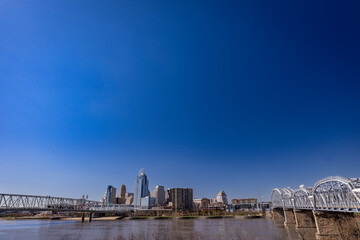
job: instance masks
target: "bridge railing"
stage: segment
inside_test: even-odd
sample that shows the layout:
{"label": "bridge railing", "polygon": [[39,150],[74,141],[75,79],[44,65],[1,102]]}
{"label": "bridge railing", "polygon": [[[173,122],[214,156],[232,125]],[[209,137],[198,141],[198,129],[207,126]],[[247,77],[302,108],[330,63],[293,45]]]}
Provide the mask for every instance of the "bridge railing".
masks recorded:
{"label": "bridge railing", "polygon": [[324,211],[358,212],[360,212],[360,178],[329,177],[319,181],[311,188],[304,188],[302,185],[299,190],[293,191],[289,188],[277,188],[273,189],[271,197],[273,208],[294,209],[304,209]]}
{"label": "bridge railing", "polygon": [[45,196],[28,195],[10,194],[0,193],[0,211],[20,210],[39,211],[78,211],[83,212],[87,211],[110,212],[120,212],[131,211],[131,206],[126,205],[112,204],[107,204],[102,202],[92,201],[84,199],[77,199],[57,197]]}

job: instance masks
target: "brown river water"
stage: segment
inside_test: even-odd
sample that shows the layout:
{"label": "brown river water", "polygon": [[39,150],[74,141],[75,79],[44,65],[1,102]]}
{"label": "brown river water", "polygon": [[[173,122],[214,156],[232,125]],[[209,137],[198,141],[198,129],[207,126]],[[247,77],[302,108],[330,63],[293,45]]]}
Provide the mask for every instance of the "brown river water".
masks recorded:
{"label": "brown river water", "polygon": [[292,239],[315,239],[315,233],[314,229],[305,230],[300,234],[292,228],[285,228],[282,223],[277,223],[270,219],[243,219],[239,218],[221,219],[215,219],[197,218],[195,219],[167,219],[157,220],[153,219],[131,220],[96,221],[83,223],[72,221],[50,220],[0,220],[0,239],[9,240],[16,240],[20,239],[33,240],[50,240],[54,239],[59,240],[113,240],[134,239],[143,240],[152,239],[156,240],[179,239],[193,239],[197,240],[210,239],[216,240],[221,239],[228,240],[232,239],[240,240],[244,239],[255,240],[271,239],[275,240]]}

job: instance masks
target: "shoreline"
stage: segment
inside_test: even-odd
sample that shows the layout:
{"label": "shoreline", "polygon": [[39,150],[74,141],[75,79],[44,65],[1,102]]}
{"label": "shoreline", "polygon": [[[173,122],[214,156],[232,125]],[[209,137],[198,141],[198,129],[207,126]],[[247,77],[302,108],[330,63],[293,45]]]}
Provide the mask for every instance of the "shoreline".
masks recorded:
{"label": "shoreline", "polygon": [[[213,215],[211,216],[141,216],[125,217],[121,216],[105,217],[95,217],[91,220],[94,221],[104,221],[127,220],[146,220],[144,219],[152,220],[156,220],[177,219],[181,219],[185,220],[190,219],[231,219],[229,218],[236,219],[245,219],[262,218],[266,218],[263,216],[259,216],[237,215]],[[82,217],[68,217],[41,216],[37,217],[10,217],[0,218],[0,220],[10,220],[8,221],[17,220],[42,220],[65,221],[77,221],[81,222],[82,221]],[[86,217],[84,222],[88,222],[88,217]]]}

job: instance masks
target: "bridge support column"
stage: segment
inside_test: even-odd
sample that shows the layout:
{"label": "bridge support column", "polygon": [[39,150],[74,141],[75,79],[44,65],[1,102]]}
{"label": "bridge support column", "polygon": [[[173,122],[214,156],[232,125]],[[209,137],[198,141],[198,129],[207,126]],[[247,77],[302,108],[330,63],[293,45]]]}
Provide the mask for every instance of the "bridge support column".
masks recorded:
{"label": "bridge support column", "polygon": [[92,222],[94,213],[90,213],[89,218],[89,222]]}
{"label": "bridge support column", "polygon": [[286,226],[291,225],[295,225],[296,223],[294,211],[293,209],[284,209],[284,214],[285,218],[284,225]]}
{"label": "bridge support column", "polygon": [[82,213],[82,222],[86,221],[85,220],[85,213]]}
{"label": "bridge support column", "polygon": [[316,228],[316,226],[314,216],[312,210],[294,210],[296,224],[296,228]]}
{"label": "bridge support column", "polygon": [[316,235],[316,239],[346,239],[350,240],[354,239],[358,239],[360,230],[358,224],[357,224],[359,220],[357,216],[353,213],[337,212],[314,212],[314,217],[316,225],[317,230]]}
{"label": "bridge support column", "polygon": [[272,212],[272,219],[276,221],[280,221],[284,222],[285,220],[284,213],[283,209],[274,208]]}

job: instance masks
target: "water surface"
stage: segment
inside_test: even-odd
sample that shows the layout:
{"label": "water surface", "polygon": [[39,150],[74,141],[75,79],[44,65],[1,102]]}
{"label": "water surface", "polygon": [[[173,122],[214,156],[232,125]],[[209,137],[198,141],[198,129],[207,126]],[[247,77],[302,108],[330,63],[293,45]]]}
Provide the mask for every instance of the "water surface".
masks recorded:
{"label": "water surface", "polygon": [[[13,240],[23,239],[32,240],[49,240],[53,239],[66,240],[95,240],[152,239],[160,240],[164,239],[212,239],[216,240],[221,239],[227,240],[236,239],[262,240],[302,239],[298,232],[291,228],[286,228],[280,223],[276,223],[272,220],[268,219],[240,219],[236,218],[226,219],[207,219],[200,218],[196,219],[171,219],[155,220],[155,219],[131,220],[94,221],[90,223],[84,223],[72,221],[48,220],[0,220],[0,239]],[[314,239],[314,230],[308,230],[306,239]]]}

